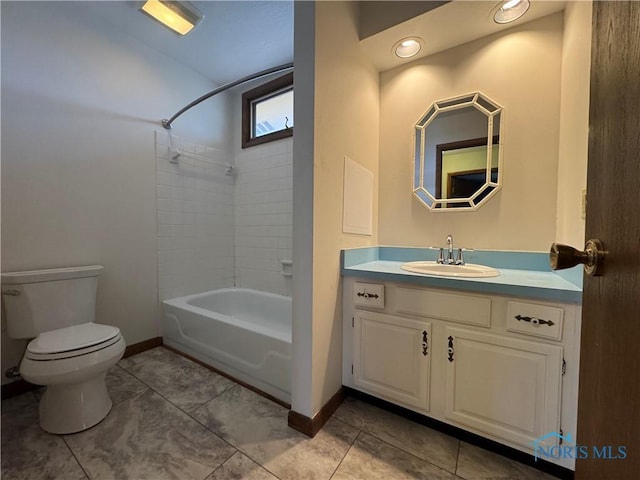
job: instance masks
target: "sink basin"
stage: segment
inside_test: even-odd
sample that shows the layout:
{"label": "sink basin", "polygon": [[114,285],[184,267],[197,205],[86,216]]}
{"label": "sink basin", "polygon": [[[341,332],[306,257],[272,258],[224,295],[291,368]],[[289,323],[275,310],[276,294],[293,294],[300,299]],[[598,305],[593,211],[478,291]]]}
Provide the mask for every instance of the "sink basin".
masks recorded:
{"label": "sink basin", "polygon": [[416,261],[405,263],[401,265],[401,269],[411,272],[427,275],[431,275],[451,277],[464,277],[468,278],[489,277],[495,277],[500,275],[496,269],[487,266],[475,264],[453,265],[441,264],[431,261]]}

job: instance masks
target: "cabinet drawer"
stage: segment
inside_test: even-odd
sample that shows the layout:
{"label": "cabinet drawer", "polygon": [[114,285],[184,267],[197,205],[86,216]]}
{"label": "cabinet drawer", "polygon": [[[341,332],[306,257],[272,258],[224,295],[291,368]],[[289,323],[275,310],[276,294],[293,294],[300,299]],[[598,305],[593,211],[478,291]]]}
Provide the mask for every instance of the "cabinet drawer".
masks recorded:
{"label": "cabinet drawer", "polygon": [[424,290],[397,288],[396,295],[397,312],[421,316],[486,327],[490,327],[491,307],[491,298],[466,295],[461,295]]}
{"label": "cabinet drawer", "polygon": [[354,282],[353,301],[355,305],[376,308],[384,309],[384,285],[380,284],[373,284]]}
{"label": "cabinet drawer", "polygon": [[561,341],[562,336],[563,316],[564,312],[562,308],[537,304],[509,301],[507,308],[507,330],[509,331]]}

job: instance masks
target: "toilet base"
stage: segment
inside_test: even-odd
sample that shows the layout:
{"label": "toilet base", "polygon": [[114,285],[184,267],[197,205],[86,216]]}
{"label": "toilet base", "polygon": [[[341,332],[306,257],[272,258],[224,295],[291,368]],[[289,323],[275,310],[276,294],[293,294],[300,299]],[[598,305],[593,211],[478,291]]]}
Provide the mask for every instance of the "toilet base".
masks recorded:
{"label": "toilet base", "polygon": [[104,419],[111,409],[112,403],[105,384],[106,371],[84,382],[75,384],[48,385],[40,401],[39,408],[40,425],[43,430],[55,434],[67,434],[76,433],[87,429],[97,424]]}

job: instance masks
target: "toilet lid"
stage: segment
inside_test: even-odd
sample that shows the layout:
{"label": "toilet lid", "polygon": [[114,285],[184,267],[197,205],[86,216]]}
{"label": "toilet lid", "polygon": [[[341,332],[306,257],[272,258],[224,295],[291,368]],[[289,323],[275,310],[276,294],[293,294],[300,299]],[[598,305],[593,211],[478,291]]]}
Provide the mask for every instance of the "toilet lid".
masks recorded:
{"label": "toilet lid", "polygon": [[83,324],[41,333],[38,337],[30,342],[27,347],[28,352],[36,354],[50,354],[66,352],[82,349],[103,343],[108,341],[119,335],[120,331],[117,327],[107,325],[97,324],[91,322]]}

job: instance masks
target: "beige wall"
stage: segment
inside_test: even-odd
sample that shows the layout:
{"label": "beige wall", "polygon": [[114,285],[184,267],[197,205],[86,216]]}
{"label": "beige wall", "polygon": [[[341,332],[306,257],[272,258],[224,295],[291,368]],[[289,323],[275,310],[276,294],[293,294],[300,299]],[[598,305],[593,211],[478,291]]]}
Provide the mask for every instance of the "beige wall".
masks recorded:
{"label": "beige wall", "polygon": [[[458,246],[471,248],[546,251],[555,235],[558,170],[558,156],[563,17],[561,12],[381,73],[380,99],[379,242],[386,245],[434,246],[443,244],[447,234],[452,233]],[[474,212],[430,212],[412,197],[412,127],[433,101],[471,92],[478,89],[504,107],[503,121],[504,187],[490,201]]]}
{"label": "beige wall", "polygon": [[[159,336],[156,234],[155,130],[162,130],[159,122],[200,94],[214,87],[208,80],[167,57],[126,36],[83,11],[80,4],[53,2],[2,2],[2,271],[10,271],[101,263],[105,269],[100,279],[97,301],[97,322],[120,326],[128,345]],[[203,104],[175,122],[175,133],[208,145],[227,145],[229,114],[224,97]],[[19,362],[25,342],[8,339],[3,327],[2,338],[2,371]]]}
{"label": "beige wall", "polygon": [[591,2],[569,2],[565,10],[562,60],[560,134],[558,179],[557,241],[579,248],[585,243],[585,222],[582,216],[582,191],[586,188],[589,117],[589,111],[591,32],[591,18],[592,6]]}
{"label": "beige wall", "polygon": [[[343,164],[345,155],[374,173],[374,192],[378,190],[378,142],[379,92],[378,73],[360,48],[357,29],[357,4],[353,2],[317,2],[316,7],[315,98],[314,189],[314,240],[313,361],[314,376],[313,393],[313,406],[315,412],[341,387],[342,311],[341,283],[339,258],[341,249],[377,244],[377,236],[342,234]],[[373,232],[377,232],[377,195],[374,193],[373,220]]]}
{"label": "beige wall", "polygon": [[[376,236],[342,234],[343,159],[345,155],[374,172],[374,191],[377,191],[379,94],[378,73],[360,49],[357,28],[357,4],[353,2],[317,2],[313,11],[303,2],[296,5],[296,78],[296,134],[294,141],[294,318],[293,336],[294,344],[292,403],[293,410],[312,417],[341,386],[342,339],[340,249],[378,244]],[[312,69],[314,88],[298,87],[299,83]],[[312,264],[308,265],[305,251],[310,245],[300,243],[311,233]],[[300,101],[313,110],[313,119],[299,116]],[[377,232],[377,195],[374,193],[373,230]],[[313,128],[313,137],[298,135],[302,128]],[[313,41],[304,38],[315,29]],[[305,163],[313,161],[312,175]]]}

